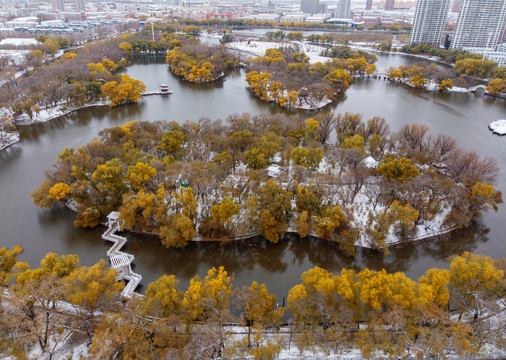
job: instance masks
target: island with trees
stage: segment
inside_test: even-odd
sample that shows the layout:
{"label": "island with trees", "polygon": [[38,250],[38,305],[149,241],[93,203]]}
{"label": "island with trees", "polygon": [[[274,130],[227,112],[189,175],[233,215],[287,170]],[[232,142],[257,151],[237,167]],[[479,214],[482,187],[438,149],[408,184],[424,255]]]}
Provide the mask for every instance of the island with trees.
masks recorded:
{"label": "island with trees", "polygon": [[269,292],[265,285],[254,281],[248,286],[234,287],[232,278],[223,267],[210,269],[205,277],[194,276],[185,290],[180,289],[179,280],[173,275],[164,275],[148,285],[144,296],[121,298],[120,291],[124,284],[116,281],[116,270],[107,267],[103,260],[92,266],[81,266],[77,255],[47,254],[36,269],[17,259],[23,248],[17,246],[12,249],[0,248],[0,356],[10,358],[61,358],[100,359],[111,358],[134,359],[233,359],[237,358],[264,359],[299,357],[335,358],[344,354],[349,358],[393,358],[500,357],[504,352],[504,314],[505,260],[495,260],[466,252],[450,259],[449,269],[431,268],[415,282],[401,272],[391,273],[366,269],[359,271],[344,268],[338,275],[318,267],[303,272],[300,283],[289,289],[286,306],[280,306],[275,295]]}
{"label": "island with trees", "polygon": [[[486,90],[490,95],[503,98],[506,93],[506,68],[498,66],[497,62],[491,61],[479,54],[474,54],[464,50],[450,50],[434,48],[426,44],[403,45],[400,51],[407,54],[420,55],[435,57],[444,62],[453,66],[451,72],[447,69],[446,73],[443,77],[439,76],[439,85],[446,77],[458,86],[467,88],[482,84],[484,80],[487,85]],[[423,77],[430,79],[434,71],[423,72]],[[443,70],[439,69],[440,76]],[[391,49],[391,42],[390,47],[389,52]],[[421,66],[426,68],[428,66]]]}
{"label": "island with trees", "polygon": [[182,37],[167,33],[165,37],[172,38],[169,49],[166,54],[166,61],[171,71],[176,75],[181,77],[185,80],[195,83],[208,83],[216,80],[224,75],[226,70],[239,66],[239,59],[222,45],[212,45],[201,43],[199,39],[189,35]]}
{"label": "island with trees", "polygon": [[47,179],[32,194],[35,204],[45,208],[64,203],[77,212],[75,226],[96,227],[112,211],[119,211],[124,230],[157,234],[165,247],[182,247],[192,240],[222,240],[249,237],[259,234],[276,243],[286,231],[296,232],[303,238],[309,235],[337,242],[344,253],[353,257],[357,245],[388,252],[388,244],[428,237],[466,226],[483,211],[496,208],[502,201],[501,193],[493,188],[498,171],[495,161],[458,148],[455,140],[446,135],[432,136],[425,125],[405,125],[398,133],[391,133],[385,120],[376,116],[364,123],[360,114],[335,114],[325,112],[305,120],[297,116],[277,115],[250,116],[246,114],[230,116],[226,122],[203,119],[197,122],[135,122],[101,131],[98,138],[77,149],[67,148],[60,153],[56,163],[47,171]]}
{"label": "island with trees", "polygon": [[18,125],[29,124],[45,121],[77,109],[89,106],[101,106],[105,105],[114,106],[131,103],[136,103],[142,96],[145,86],[140,80],[132,79],[128,75],[114,74],[127,65],[127,53],[118,45],[132,35],[124,35],[117,38],[109,39],[88,44],[74,50],[63,53],[59,58],[45,64],[42,51],[49,51],[58,44],[63,47],[68,46],[68,42],[59,42],[52,38],[45,39],[43,50],[32,50],[26,65],[26,73],[18,79],[13,73],[0,88],[0,105],[3,116],[9,118],[11,123]]}
{"label": "island with trees", "polygon": [[[300,48],[297,44],[288,44],[287,46],[266,50],[265,55],[260,57],[252,58],[248,60],[246,80],[253,93],[262,100],[276,103],[283,107],[301,109],[315,109],[320,108],[335,100],[348,89],[353,80],[353,75],[368,73],[372,74],[376,69],[373,63],[377,58],[373,55],[365,56],[361,53],[350,51],[346,54],[327,52],[327,56],[333,58],[325,63],[319,62],[310,65],[310,59]],[[346,57],[336,57],[340,55],[346,55]]]}

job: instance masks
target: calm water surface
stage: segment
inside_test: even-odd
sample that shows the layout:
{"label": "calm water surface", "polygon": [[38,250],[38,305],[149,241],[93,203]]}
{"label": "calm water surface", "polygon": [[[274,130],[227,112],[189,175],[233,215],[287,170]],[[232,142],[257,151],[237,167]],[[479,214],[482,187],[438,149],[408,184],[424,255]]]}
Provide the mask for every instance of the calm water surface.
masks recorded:
{"label": "calm water surface", "polygon": [[[202,117],[226,119],[232,113],[276,113],[282,110],[278,107],[260,102],[247,91],[243,71],[236,71],[214,84],[199,86],[183,82],[170,74],[164,64],[135,64],[126,70],[129,75],[145,82],[148,90],[156,88],[160,82],[167,82],[174,90],[173,96],[148,96],[138,104],[125,106],[114,109],[102,108],[89,109],[56,119],[48,123],[21,130],[21,142],[0,153],[0,246],[22,245],[26,250],[21,258],[35,266],[46,253],[51,251],[60,254],[77,253],[83,264],[90,265],[105,257],[109,245],[100,238],[103,228],[88,230],[73,227],[73,213],[64,209],[45,211],[33,205],[29,194],[44,180],[44,173],[56,159],[56,155],[65,147],[78,147],[93,139],[102,128],[121,125],[134,120],[172,120],[176,121],[197,120]],[[269,289],[280,295],[298,282],[303,271],[318,265],[336,273],[343,267],[385,269],[392,271],[404,271],[414,279],[430,268],[446,266],[446,258],[466,250],[496,258],[506,257],[506,206],[501,206],[498,213],[488,213],[471,227],[441,238],[435,238],[395,248],[388,257],[362,249],[355,260],[342,257],[334,243],[314,239],[304,240],[291,236],[275,245],[260,239],[222,244],[216,243],[192,243],[183,249],[164,249],[156,238],[128,235],[127,251],[135,255],[135,270],[143,275],[143,286],[165,273],[176,274],[184,286],[196,274],[204,275],[210,267],[224,265],[229,272],[234,274],[236,285],[249,285],[253,279],[265,283]],[[493,135],[487,128],[489,122],[506,117],[506,102],[467,94],[435,94],[416,91],[380,80],[360,80],[355,82],[341,100],[330,106],[335,112],[358,112],[363,114],[365,120],[377,115],[386,118],[394,132],[405,124],[418,123],[429,125],[434,134],[445,133],[452,134],[463,148],[496,158],[501,170],[496,188],[506,193],[506,138]],[[398,66],[403,59],[395,55],[391,57],[380,56],[380,63],[390,66]],[[303,114],[309,117],[313,112]]]}

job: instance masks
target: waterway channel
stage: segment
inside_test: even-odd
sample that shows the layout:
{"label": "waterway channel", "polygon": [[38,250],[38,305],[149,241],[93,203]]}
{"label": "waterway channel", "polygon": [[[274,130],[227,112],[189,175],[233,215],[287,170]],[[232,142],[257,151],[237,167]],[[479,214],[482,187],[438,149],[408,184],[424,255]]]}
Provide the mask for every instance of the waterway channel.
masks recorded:
{"label": "waterway channel", "polygon": [[[42,210],[33,205],[29,194],[44,180],[44,173],[56,159],[56,155],[66,147],[78,147],[93,139],[102,128],[121,125],[134,120],[167,120],[181,122],[198,119],[202,117],[226,119],[229,114],[248,112],[252,114],[275,113],[282,111],[279,107],[260,102],[247,91],[243,70],[237,70],[215,83],[204,86],[188,84],[171,75],[164,64],[145,61],[132,65],[126,70],[130,76],[144,81],[148,90],[156,88],[160,82],[168,83],[173,89],[172,96],[148,96],[138,104],[119,107],[114,109],[98,108],[86,109],[36,126],[20,129],[21,141],[0,154],[0,246],[22,245],[26,250],[20,258],[35,266],[48,251],[63,254],[75,253],[80,256],[82,264],[90,265],[104,257],[109,246],[100,236],[105,228],[83,229],[73,227],[74,215],[66,209]],[[192,243],[183,249],[165,249],[155,237],[128,235],[129,241],[125,250],[135,255],[135,271],[143,276],[142,286],[164,274],[176,274],[184,287],[195,274],[204,275],[210,267],[223,265],[234,276],[236,285],[249,285],[252,280],[263,282],[279,296],[299,281],[302,272],[316,265],[337,273],[343,267],[385,269],[392,271],[405,271],[411,278],[417,278],[429,268],[447,266],[446,258],[466,250],[495,258],[506,257],[506,206],[501,206],[498,212],[487,213],[470,227],[439,238],[434,238],[393,248],[391,255],[383,256],[370,250],[361,250],[356,259],[348,259],[341,255],[335,244],[316,239],[300,239],[292,235],[274,245],[260,239],[227,243]],[[329,106],[336,112],[357,112],[363,114],[365,120],[377,115],[385,118],[394,132],[404,124],[417,123],[429,125],[433,134],[446,133],[454,136],[462,148],[496,158],[501,169],[496,188],[506,194],[506,138],[493,135],[487,128],[488,123],[506,117],[506,101],[466,94],[440,94],[417,91],[381,80],[357,80],[341,100]],[[382,66],[398,66],[404,57],[379,55]],[[309,117],[312,113],[301,113]]]}

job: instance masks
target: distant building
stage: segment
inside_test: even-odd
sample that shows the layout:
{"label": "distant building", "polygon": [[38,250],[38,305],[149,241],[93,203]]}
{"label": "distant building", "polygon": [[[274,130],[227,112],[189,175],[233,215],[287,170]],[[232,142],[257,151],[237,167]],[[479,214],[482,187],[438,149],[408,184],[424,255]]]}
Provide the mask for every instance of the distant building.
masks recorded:
{"label": "distant building", "polygon": [[65,11],[65,9],[64,0],[51,0],[52,8],[53,6],[53,11],[57,12],[61,11]]}
{"label": "distant building", "polygon": [[350,14],[351,0],[340,0],[339,3],[338,12],[336,15],[337,17],[342,18],[346,18],[346,19],[350,18]]}
{"label": "distant building", "polygon": [[359,26],[364,26],[364,22],[356,22],[350,19],[343,19],[335,18],[331,18],[326,21],[326,23],[331,24],[345,26],[351,28],[356,28]]}
{"label": "distant building", "polygon": [[364,21],[364,26],[367,27],[374,26],[380,24],[381,24],[382,21],[380,17],[368,16],[364,17],[362,19],[363,23]]}
{"label": "distant building", "polygon": [[366,8],[364,9],[368,10],[371,10],[372,8],[372,1],[374,0],[367,0],[366,4]]}
{"label": "distant building", "polygon": [[506,0],[463,0],[461,6],[457,22],[454,39],[452,45],[452,49],[460,49],[466,47],[480,47],[493,48],[498,44],[503,35],[506,13]]}
{"label": "distant building", "polygon": [[385,10],[389,11],[394,10],[395,2],[395,0],[386,0],[385,6]]}
{"label": "distant building", "polygon": [[499,67],[506,67],[506,44],[502,44],[497,47],[497,51],[492,48],[476,47],[465,47],[462,49],[470,52],[474,54],[478,54],[482,55],[491,61],[497,62]]}
{"label": "distant building", "polygon": [[74,10],[77,12],[85,12],[85,0],[73,0],[74,6]]}
{"label": "distant building", "polygon": [[307,13],[314,14],[318,13],[319,5],[319,0],[301,0],[301,10],[303,13]]}
{"label": "distant building", "polygon": [[463,0],[454,0],[452,6],[451,12],[454,13],[459,13],[461,7],[462,1]]}
{"label": "distant building", "polygon": [[428,44],[439,47],[442,39],[448,13],[449,9],[449,0],[419,0],[417,4],[413,25],[410,38],[410,44],[417,44],[421,43]]}
{"label": "distant building", "polygon": [[5,23],[5,26],[8,28],[15,29],[19,29],[23,28],[24,29],[35,28],[38,24],[38,18],[34,17],[19,17]]}
{"label": "distant building", "polygon": [[305,21],[305,16],[302,14],[288,14],[286,15],[285,15],[280,18],[280,22],[288,22],[301,23]]}

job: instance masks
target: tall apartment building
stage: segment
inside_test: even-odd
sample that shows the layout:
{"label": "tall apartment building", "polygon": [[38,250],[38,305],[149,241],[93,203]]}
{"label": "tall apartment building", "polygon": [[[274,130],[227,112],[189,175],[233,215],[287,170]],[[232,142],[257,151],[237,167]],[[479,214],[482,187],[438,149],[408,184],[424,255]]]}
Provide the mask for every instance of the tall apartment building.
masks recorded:
{"label": "tall apartment building", "polygon": [[318,13],[319,5],[319,0],[301,0],[301,10],[303,13],[307,13],[314,14]]}
{"label": "tall apartment building", "polygon": [[74,5],[74,10],[77,12],[85,12],[85,0],[75,0],[73,1]]}
{"label": "tall apartment building", "polygon": [[424,43],[439,47],[443,34],[449,9],[450,0],[418,0],[412,29],[410,39],[410,44],[415,44]]}
{"label": "tall apartment building", "polygon": [[462,2],[462,0],[454,0],[452,5],[451,12],[454,13],[459,13]]}
{"label": "tall apartment building", "polygon": [[52,8],[53,6],[53,11],[57,12],[60,11],[65,11],[65,9],[64,0],[51,0]]}
{"label": "tall apartment building", "polygon": [[346,19],[350,18],[350,14],[351,0],[340,0],[339,4],[339,8],[338,17],[341,18],[346,18]]}
{"label": "tall apartment building", "polygon": [[463,0],[461,6],[455,32],[455,36],[451,45],[452,49],[461,49],[465,47],[485,47],[489,48],[494,47],[498,44],[503,35],[506,13],[506,0]]}
{"label": "tall apartment building", "polygon": [[390,11],[390,10],[394,10],[395,2],[395,0],[386,0],[385,6],[385,10]]}
{"label": "tall apartment building", "polygon": [[366,3],[366,8],[364,9],[368,10],[371,10],[372,8],[372,1],[374,0],[367,0]]}

